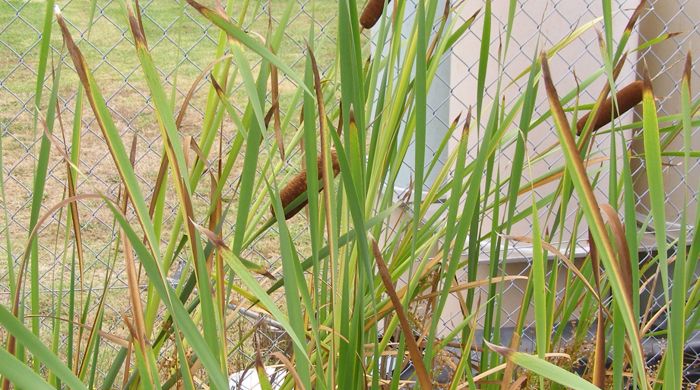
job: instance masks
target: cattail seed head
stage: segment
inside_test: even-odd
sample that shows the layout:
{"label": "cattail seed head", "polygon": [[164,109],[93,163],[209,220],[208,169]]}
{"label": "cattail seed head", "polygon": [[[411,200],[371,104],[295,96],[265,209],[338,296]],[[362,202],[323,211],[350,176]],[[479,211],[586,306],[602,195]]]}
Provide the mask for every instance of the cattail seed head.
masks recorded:
{"label": "cattail seed head", "polygon": [[[282,205],[285,210],[285,219],[289,219],[295,215],[305,207],[308,202],[308,198],[303,201],[292,209],[287,210],[287,206],[288,206],[307,191],[307,171],[303,170],[291,179],[280,192],[280,196]],[[340,167],[335,150],[331,150],[330,154],[332,162],[333,178],[340,172]],[[323,179],[323,163],[320,155],[317,161],[317,170],[318,180]],[[271,205],[271,211],[274,218],[274,210]],[[319,188],[319,193],[322,189],[322,182]]]}
{"label": "cattail seed head", "polygon": [[[638,80],[631,83],[616,93],[617,109],[613,116],[613,101],[611,96],[603,102],[599,108],[597,117],[592,125],[593,132],[610,123],[612,119],[619,117],[642,101],[643,89],[643,81]],[[580,135],[583,130],[585,125],[589,118],[590,112],[577,121],[577,134]]]}
{"label": "cattail seed head", "polygon": [[374,26],[381,16],[384,10],[384,0],[368,0],[360,18],[360,22],[362,26],[366,29],[370,29]]}

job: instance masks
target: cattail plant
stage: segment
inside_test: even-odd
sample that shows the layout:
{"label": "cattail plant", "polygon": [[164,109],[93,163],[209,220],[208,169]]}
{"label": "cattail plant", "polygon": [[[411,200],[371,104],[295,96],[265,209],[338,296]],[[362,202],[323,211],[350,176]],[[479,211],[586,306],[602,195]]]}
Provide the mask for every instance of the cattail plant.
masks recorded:
{"label": "cattail plant", "polygon": [[[643,95],[643,80],[636,80],[623,88],[616,93],[615,97],[609,97],[603,102],[596,113],[595,117],[592,124],[592,131],[598,130],[634,107],[642,101]],[[584,129],[591,113],[587,113],[577,121],[577,133],[580,135]]]}
{"label": "cattail plant", "polygon": [[[294,216],[306,206],[308,202],[307,185],[307,170],[302,170],[291,179],[283,188],[280,192],[280,197],[282,205],[285,211],[285,219],[289,219]],[[331,150],[330,154],[332,163],[332,167],[333,177],[337,176],[340,171],[340,167],[337,155],[335,150]],[[322,156],[318,156],[317,165],[318,180],[322,181],[324,168]],[[271,205],[270,210],[274,218],[274,209]],[[319,188],[319,192],[323,190],[322,184]]]}
{"label": "cattail plant", "polygon": [[[31,212],[21,233],[30,232],[26,241],[4,228],[23,215],[5,201],[5,171],[17,176],[20,170],[2,165],[27,151],[2,147],[6,132],[0,139],[0,230],[8,254],[6,268],[0,269],[0,378],[3,388],[229,388],[231,378],[254,365],[242,356],[256,356],[261,388],[271,388],[267,370],[284,365],[281,389],[398,389],[410,382],[425,388],[622,388],[681,387],[684,346],[697,327],[700,284],[693,278],[700,253],[700,232],[683,209],[678,236],[665,236],[664,159],[682,157],[686,175],[698,153],[689,146],[700,103],[690,92],[690,57],[680,87],[681,114],[660,115],[650,85],[637,80],[604,101],[608,89],[590,91],[624,65],[626,44],[645,5],[641,1],[621,36],[614,37],[612,0],[603,0],[603,17],[587,22],[538,55],[526,69],[507,69],[520,3],[503,1],[511,18],[497,38],[491,31],[498,24],[490,1],[469,19],[458,16],[462,1],[393,1],[393,18],[378,24],[388,0],[369,0],[361,12],[354,1],[311,0],[310,7],[322,2],[326,19],[338,23],[336,47],[314,47],[315,29],[298,29],[298,1],[270,2],[268,23],[252,23],[261,7],[214,1],[215,9],[194,0],[174,3],[173,27],[198,12],[196,24],[220,31],[215,53],[192,49],[173,62],[203,65],[163,81],[175,53],[158,51],[161,31],[140,15],[139,1],[124,0],[128,49],[114,69],[129,75],[136,93],[149,99],[142,106],[112,98],[107,70],[93,71],[101,61],[90,54],[89,34],[73,40],[86,12],[53,14],[48,0],[36,81],[35,121],[41,145],[34,167]],[[441,64],[468,33],[483,39],[475,70],[474,115],[457,115],[429,153],[433,133],[427,97]],[[604,157],[586,137],[575,137],[568,115],[581,109],[575,102],[581,91],[599,94],[600,108],[577,121],[577,131],[600,129],[642,101],[638,136],[644,140],[644,154],[629,154],[629,131],[610,135],[616,145]],[[565,90],[552,81],[564,76],[549,65],[567,46],[600,25],[606,31],[599,42],[610,55],[604,66],[582,75],[578,87]],[[163,151],[160,165],[144,163],[126,146],[120,110],[154,115],[153,131],[138,134]],[[85,200],[100,202],[104,225],[118,231],[99,260],[79,248],[100,235],[77,216],[95,214]],[[99,177],[99,170],[80,171],[91,162],[80,147],[86,124],[91,122],[115,179]],[[631,158],[643,159],[649,186],[650,212],[639,220]],[[653,373],[645,369],[644,337],[668,335],[668,346]],[[658,284],[667,289],[662,310],[654,314],[640,304],[640,288]],[[62,276],[54,281],[41,272],[49,248],[64,242]],[[280,188],[273,185],[292,161],[286,153],[303,143],[305,168]],[[531,243],[525,271],[516,274],[504,266],[516,243]],[[592,329],[599,346],[580,377],[567,364],[582,357]],[[407,159],[414,161],[412,194],[397,198],[398,178]],[[557,141],[544,151],[531,148],[528,132],[548,128]],[[506,317],[502,291],[521,291],[516,321]],[[51,43],[63,36],[65,62],[50,75]],[[128,265],[129,295],[111,288],[110,278],[123,272]],[[658,250],[641,259],[639,240],[655,234]],[[61,158],[71,176],[63,189],[59,176],[48,170]],[[564,158],[531,176],[529,169],[557,152]],[[539,112],[540,83],[544,84],[551,111]],[[514,236],[515,226],[530,218],[530,236]],[[268,331],[285,337],[266,337],[264,326],[250,326],[250,318],[264,318]],[[68,121],[57,112],[72,104],[74,124]],[[664,315],[669,330],[654,331],[651,326]],[[260,340],[285,340],[270,353]],[[680,133],[685,141],[683,150],[668,150]],[[533,351],[519,343],[530,336],[534,324]],[[182,27],[182,41],[202,38]],[[372,43],[359,28],[378,30]],[[49,236],[42,234],[50,224],[64,227]],[[77,99],[62,95],[78,84]],[[554,241],[571,230],[570,243]],[[599,191],[602,180],[611,182],[609,192]],[[309,219],[292,218],[306,207]],[[292,53],[305,38],[310,47]],[[506,347],[504,327],[514,336]],[[578,242],[588,229],[591,243]],[[483,31],[471,31],[477,17]],[[278,211],[270,218],[270,198]]]}
{"label": "cattail plant", "polygon": [[[360,18],[360,24],[366,29],[371,29],[377,22],[383,13],[385,5],[385,0],[368,0],[368,1],[364,8]],[[387,0],[387,4],[388,2],[391,0]]]}

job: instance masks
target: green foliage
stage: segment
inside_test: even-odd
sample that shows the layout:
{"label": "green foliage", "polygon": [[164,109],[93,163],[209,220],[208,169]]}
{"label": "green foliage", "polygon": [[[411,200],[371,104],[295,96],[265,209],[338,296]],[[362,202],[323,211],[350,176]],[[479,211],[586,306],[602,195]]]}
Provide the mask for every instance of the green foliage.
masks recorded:
{"label": "green foliage", "polygon": [[[618,385],[627,377],[636,388],[646,389],[666,383],[681,387],[684,344],[697,324],[698,282],[692,279],[700,246],[700,235],[684,209],[678,242],[669,241],[665,231],[663,156],[682,156],[686,168],[700,153],[690,148],[691,128],[699,123],[700,100],[692,100],[689,64],[682,82],[680,114],[658,116],[650,81],[646,79],[640,121],[620,127],[617,122],[597,131],[590,126],[607,97],[618,90],[614,83],[630,49],[625,47],[643,2],[615,45],[612,2],[604,0],[602,17],[583,24],[539,55],[512,82],[502,73],[516,20],[517,1],[510,1],[505,42],[494,49],[490,44],[494,3],[485,1],[474,108],[455,119],[439,145],[448,157],[443,164],[427,153],[427,95],[441,61],[471,28],[478,14],[460,21],[461,5],[418,2],[414,24],[405,26],[403,16],[414,12],[405,1],[393,0],[370,34],[360,28],[360,4],[354,0],[337,1],[337,46],[325,59],[330,67],[320,72],[312,22],[302,67],[291,63],[282,41],[297,2],[269,3],[278,14],[264,36],[247,30],[245,22],[262,4],[248,1],[221,9],[190,0],[175,11],[193,13],[221,33],[208,67],[195,78],[190,90],[205,86],[207,99],[195,102],[189,93],[177,109],[175,91],[167,91],[158,69],[163,58],[148,45],[157,32],[143,26],[138,2],[124,0],[122,20],[134,46],[126,61],[133,61],[151,102],[164,156],[151,194],[144,187],[111,106],[105,99],[91,56],[63,15],[48,0],[38,62],[35,124],[40,141],[28,227],[19,269],[7,255],[9,303],[0,307],[1,338],[0,375],[4,387],[42,388],[47,386],[157,388],[208,386],[226,389],[231,361],[240,348],[252,348],[256,329],[240,333],[234,343],[227,339],[235,316],[260,312],[285,331],[290,341],[289,355],[257,356],[255,371],[264,376],[264,364],[282,363],[288,373],[282,388],[399,388],[399,371],[381,372],[383,357],[395,356],[397,368],[412,360],[417,372],[411,379],[425,387],[437,370],[453,367],[450,388],[499,388],[526,381],[537,387],[592,389],[601,381]],[[108,210],[119,236],[109,260],[112,268],[126,267],[129,297],[123,299],[124,334],[109,334],[102,328],[107,289],[85,284],[81,201],[100,201]],[[40,230],[64,207],[72,217],[61,238],[73,246],[64,260],[72,272],[59,289],[70,294],[53,302],[51,331],[42,330],[39,283]],[[557,91],[548,63],[550,58],[602,22],[604,34],[600,36],[603,67],[583,76],[575,90]],[[641,344],[651,320],[636,296],[643,275],[659,273],[669,316],[669,344],[659,369],[648,373]],[[80,123],[86,101],[119,175],[120,197],[114,200],[94,186],[94,178],[82,171]],[[504,273],[509,251],[517,241],[532,243],[532,262],[510,346],[503,348],[502,285],[524,278]],[[606,349],[615,358],[611,376],[601,379],[603,347],[582,378],[569,371],[595,318],[599,318],[597,342],[613,337]],[[652,209],[637,226],[631,159],[644,159]],[[70,155],[57,103],[67,79],[78,81]],[[43,197],[50,160],[58,158],[68,174],[64,200],[48,205]],[[256,240],[271,232],[282,263],[278,273],[248,258]],[[573,238],[588,229],[598,256],[575,254],[576,242],[556,246],[571,208],[575,210]],[[73,66],[52,69],[49,98],[41,97],[51,42],[59,34],[63,39],[63,50]],[[556,129],[556,141],[546,151],[528,151],[529,131],[544,124]],[[294,202],[284,204],[288,165],[300,165],[305,194]],[[654,231],[659,251],[650,262],[639,263],[637,244],[648,227]],[[416,163],[412,189],[398,196],[394,190],[402,162],[409,157]],[[183,135],[183,121],[188,105],[202,103],[197,139]],[[534,313],[536,356],[518,352],[529,312]],[[449,299],[458,299],[462,317],[445,332],[438,330]],[[560,165],[535,175],[531,166],[555,153],[565,156]],[[609,200],[593,193],[602,172],[611,172]],[[179,206],[174,222],[166,223],[163,210],[169,191]],[[167,277],[179,257],[187,259],[179,284],[173,287]],[[612,135],[611,156],[592,147],[594,137]],[[562,342],[562,325],[580,317],[572,343]],[[540,84],[544,84],[550,110],[540,115],[535,109]],[[514,224],[530,219],[531,237],[511,236]],[[591,111],[579,136],[571,127],[580,112]],[[644,154],[632,156],[627,146],[637,137],[643,141]],[[503,153],[510,153],[510,178],[500,174]],[[233,86],[237,83],[246,91],[240,114]],[[584,90],[599,97],[592,106],[578,102]],[[0,157],[0,195],[6,205],[4,166]],[[682,133],[684,150],[670,150],[670,141]],[[284,213],[304,202],[305,212],[287,219]],[[76,194],[76,180],[85,180],[93,190]],[[494,90],[487,94],[487,74],[498,73]],[[519,80],[526,84],[515,96],[505,90]],[[444,364],[448,348],[460,350],[450,364]],[[224,126],[232,139],[229,149],[222,147]],[[104,343],[118,344],[119,353],[106,354]],[[237,186],[236,197],[223,199],[224,189]],[[57,345],[64,335],[70,344],[64,354]],[[667,248],[676,251],[672,276]],[[480,263],[479,251],[488,247],[487,263]],[[6,230],[6,250],[17,247]],[[478,280],[477,269],[485,266],[489,275]],[[484,344],[476,345],[476,330],[483,331]],[[376,52],[368,53],[370,35],[375,38]],[[196,206],[202,192],[208,195],[205,206]],[[96,6],[93,1],[87,24],[91,27]],[[477,362],[470,361],[474,348],[482,351]],[[288,80],[273,87],[277,72]],[[3,224],[9,225],[8,208],[3,205]],[[601,79],[605,85],[602,92],[591,89]],[[564,283],[565,297],[558,296],[556,286]],[[649,45],[668,39],[668,34],[650,40]],[[458,280],[458,270],[466,270],[466,280]],[[622,131],[641,126],[640,134]],[[407,156],[412,141],[416,155]],[[396,32],[410,31],[406,40]],[[523,198],[529,206],[519,211]]]}

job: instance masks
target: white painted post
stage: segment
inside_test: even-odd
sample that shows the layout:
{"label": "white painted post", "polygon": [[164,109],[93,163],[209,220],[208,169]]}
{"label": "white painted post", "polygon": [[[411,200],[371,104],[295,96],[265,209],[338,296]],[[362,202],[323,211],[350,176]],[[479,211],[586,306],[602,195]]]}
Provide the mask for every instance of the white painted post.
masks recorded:
{"label": "white painted post", "polygon": [[[445,136],[450,125],[449,111],[451,91],[450,86],[450,58],[445,56],[439,66],[435,77],[429,89],[427,99],[427,118],[426,151],[425,166],[426,172],[434,155]],[[414,144],[410,144],[404,162],[399,172],[395,185],[395,192],[399,194],[404,192],[412,181],[415,171],[415,153]],[[403,39],[408,39],[414,26],[414,21],[417,10],[417,0],[407,0],[404,13],[405,17],[401,33]],[[432,185],[435,178],[447,156],[447,149],[440,156],[440,161],[429,175],[425,177],[424,188],[428,188]],[[445,0],[438,0],[436,16],[433,25],[433,33],[437,31],[437,26],[442,16]],[[402,47],[401,56],[405,55],[406,47]],[[378,34],[374,33],[372,38],[375,43]],[[389,12],[391,12],[391,3],[389,3]],[[400,135],[403,136],[403,125]],[[374,49],[374,43],[371,48]]]}

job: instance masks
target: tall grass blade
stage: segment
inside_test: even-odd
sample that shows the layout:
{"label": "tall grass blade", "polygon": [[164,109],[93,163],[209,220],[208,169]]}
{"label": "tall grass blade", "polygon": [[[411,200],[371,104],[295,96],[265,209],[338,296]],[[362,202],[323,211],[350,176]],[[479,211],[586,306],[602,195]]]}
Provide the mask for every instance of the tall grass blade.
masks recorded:
{"label": "tall grass blade", "polygon": [[653,222],[658,253],[658,266],[661,273],[661,279],[665,303],[669,304],[670,300],[667,249],[665,201],[665,191],[662,167],[660,139],[658,124],[657,110],[650,77],[645,72],[643,90],[643,139],[645,155],[645,166],[646,174],[649,185],[649,194],[651,205],[651,216]]}
{"label": "tall grass blade", "polygon": [[159,247],[151,221],[135,174],[131,165],[119,132],[116,127],[103,97],[91,72],[88,67],[84,57],[75,43],[61,14],[59,9],[55,10],[56,17],[63,34],[64,41],[69,52],[99,126],[105,138],[118,171],[129,192],[141,225],[146,235],[151,250],[159,257]]}
{"label": "tall grass blade", "polygon": [[599,390],[599,388],[575,374],[553,364],[539,357],[519,352],[514,351],[504,347],[494,345],[487,342],[489,348],[497,352],[516,364],[539,375],[569,388],[579,390]]}
{"label": "tall grass blade", "polygon": [[35,85],[34,98],[34,106],[35,108],[33,120],[33,126],[34,138],[37,132],[38,118],[40,114],[41,103],[42,99],[48,60],[50,49],[53,15],[55,0],[48,0],[45,5],[44,18],[41,36],[42,36],[39,53],[39,59],[36,72],[37,74]]}
{"label": "tall grass blade", "polygon": [[[200,230],[210,239],[215,238],[214,242],[219,248],[227,264],[237,275],[245,285],[249,288],[251,293],[256,297],[265,308],[287,331],[299,351],[305,351],[305,346],[301,341],[300,337],[296,333],[294,328],[286,317],[279,309],[270,297],[240,261],[226,245],[212,233],[206,231],[200,227]],[[308,357],[305,352],[297,356],[297,357],[308,361]]]}
{"label": "tall grass blade", "polygon": [[4,349],[0,349],[0,375],[7,384],[12,383],[19,388],[36,389],[43,389],[50,390],[55,388],[48,383],[38,374],[28,367],[25,363],[20,361],[14,356]]}
{"label": "tall grass blade", "polygon": [[[599,299],[598,307],[596,327],[595,346],[593,358],[592,375],[592,383],[599,388],[605,388],[605,373],[606,369],[605,365],[606,359],[605,326],[604,313],[604,309],[601,301]],[[601,284],[600,263],[595,242],[589,233],[589,249],[594,280],[597,291],[599,295],[601,291]]]}
{"label": "tall grass blade", "polygon": [[[199,290],[205,292],[211,291],[210,277],[208,273],[198,231],[194,226],[195,217],[191,197],[191,190],[182,146],[173,114],[171,110],[164,90],[159,79],[157,70],[150,55],[143,29],[138,20],[134,15],[131,3],[127,2],[127,15],[134,40],[136,51],[148,84],[149,89],[153,98],[161,135],[170,165],[173,170],[173,179],[175,180],[182,213],[186,219],[186,224],[190,246],[191,255],[193,259]],[[204,335],[212,352],[218,356],[220,343],[217,336],[215,320],[215,310],[211,295],[207,293],[203,293],[200,298],[203,317]],[[127,187],[127,193],[132,196],[131,189]]]}
{"label": "tall grass blade", "polygon": [[546,303],[547,289],[545,282],[545,266],[544,251],[542,247],[542,241],[539,224],[538,212],[533,198],[532,212],[533,220],[533,253],[531,274],[531,278],[533,285],[536,334],[537,355],[541,358],[545,357],[548,347],[548,342],[550,333],[547,327],[547,307]]}
{"label": "tall grass blade", "polygon": [[372,241],[372,249],[378,267],[379,273],[387,293],[390,297],[405,337],[406,343],[413,363],[416,369],[416,374],[419,382],[422,388],[432,388],[432,382],[423,362],[423,357],[419,349],[408,321],[402,304],[394,289],[392,280],[387,268],[380,250],[376,241]]}
{"label": "tall grass blade", "polygon": [[[255,52],[282,71],[291,79],[303,88],[303,80],[285,63],[277,56],[272,53],[266,48],[238,27],[228,21],[226,16],[222,15],[218,12],[206,7],[194,0],[187,0],[188,3],[203,16],[239,42]],[[306,90],[307,94],[312,91]]]}
{"label": "tall grass blade", "polygon": [[[26,347],[38,361],[42,363],[56,375],[64,383],[75,389],[87,389],[82,383],[60,359],[50,351],[42,341],[25,327],[11,312],[7,310],[4,306],[0,305],[0,323],[9,334],[15,336],[17,341]],[[30,372],[22,362],[22,369],[19,368],[20,362],[6,350],[0,349],[2,355],[0,358],[0,364],[3,368],[2,373],[6,381],[12,380],[17,381],[17,385],[21,386],[24,380],[30,381],[25,383],[38,383],[37,374]],[[23,375],[16,375],[21,372]],[[27,388],[35,388],[31,386]]]}
{"label": "tall grass blade", "polygon": [[614,299],[619,305],[632,352],[632,365],[637,385],[644,389],[648,388],[641,344],[632,304],[624,291],[624,281],[618,264],[614,259],[614,253],[600,213],[600,209],[585,171],[568,122],[559,100],[557,92],[553,84],[546,55],[542,53],[541,60],[546,89],[565,159],[572,176],[572,182],[578,196],[581,201],[581,205],[596,245],[600,250],[600,258],[608,274]]}
{"label": "tall grass blade", "polygon": [[[666,354],[667,360],[664,381],[670,388],[679,388],[683,386],[684,356],[684,344],[686,340],[686,309],[687,279],[686,272],[694,273],[693,269],[687,268],[687,208],[683,208],[681,218],[676,258],[673,268],[673,284],[671,294],[671,305],[669,309],[669,325],[668,330],[669,346]],[[684,177],[689,178],[689,155],[691,147],[691,134],[692,130],[690,109],[691,105],[691,90],[692,58],[689,52],[686,59],[680,90],[683,133],[684,169]],[[684,194],[685,204],[688,204],[688,194],[686,189]]]}

